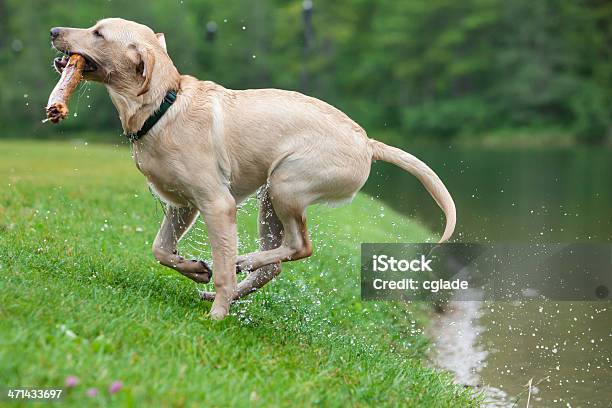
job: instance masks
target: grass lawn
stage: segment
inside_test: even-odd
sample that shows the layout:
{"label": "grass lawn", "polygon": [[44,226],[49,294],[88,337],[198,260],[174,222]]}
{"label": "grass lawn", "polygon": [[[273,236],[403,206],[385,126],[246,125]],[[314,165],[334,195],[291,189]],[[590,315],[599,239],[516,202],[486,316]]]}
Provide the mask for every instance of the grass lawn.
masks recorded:
{"label": "grass lawn", "polygon": [[[310,207],[309,221],[315,252],[309,260],[284,264],[283,273],[263,290],[233,306],[231,316],[218,323],[206,317],[211,305],[198,299],[198,286],[176,272],[156,264],[149,250],[163,214],[159,203],[149,194],[145,181],[137,171],[125,146],[89,145],[58,142],[0,141],[0,386],[16,387],[63,388],[66,376],[77,376],[80,384],[65,391],[63,401],[52,406],[390,406],[456,407],[477,406],[465,389],[451,385],[449,377],[424,365],[425,339],[420,330],[424,306],[360,301],[359,289],[359,243],[433,240],[428,230],[400,216],[369,196],[359,195],[351,205],[338,209]],[[240,251],[255,249],[256,202],[249,200],[239,212]],[[203,224],[182,245],[184,252],[203,251],[205,257],[211,254],[207,242]],[[116,379],[124,384],[119,392],[111,396],[106,388]],[[98,388],[97,397],[86,396],[88,388]]]}

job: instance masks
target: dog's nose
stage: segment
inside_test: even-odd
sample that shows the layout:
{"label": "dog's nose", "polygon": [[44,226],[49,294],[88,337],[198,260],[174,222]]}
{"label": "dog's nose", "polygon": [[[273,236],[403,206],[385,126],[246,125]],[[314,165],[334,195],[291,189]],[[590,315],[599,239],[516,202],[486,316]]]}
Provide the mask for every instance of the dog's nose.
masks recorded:
{"label": "dog's nose", "polygon": [[50,30],[50,35],[52,40],[56,39],[59,36],[60,32],[60,28],[56,27],[55,27]]}

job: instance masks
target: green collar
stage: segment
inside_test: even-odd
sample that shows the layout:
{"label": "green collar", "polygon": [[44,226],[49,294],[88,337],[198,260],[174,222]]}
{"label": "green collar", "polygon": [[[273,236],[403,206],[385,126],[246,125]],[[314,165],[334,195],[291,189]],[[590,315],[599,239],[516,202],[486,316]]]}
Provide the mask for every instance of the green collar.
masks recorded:
{"label": "green collar", "polygon": [[173,90],[169,90],[166,94],[161,104],[157,110],[145,121],[142,127],[138,132],[134,133],[124,133],[129,140],[133,142],[139,140],[143,136],[161,119],[164,114],[176,100],[177,95],[177,91]]}

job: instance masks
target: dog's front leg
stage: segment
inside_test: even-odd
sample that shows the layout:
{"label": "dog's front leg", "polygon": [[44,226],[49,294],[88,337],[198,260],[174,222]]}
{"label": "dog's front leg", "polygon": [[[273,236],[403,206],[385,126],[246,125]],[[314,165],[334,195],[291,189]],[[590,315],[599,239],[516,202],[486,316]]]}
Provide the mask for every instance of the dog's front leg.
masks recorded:
{"label": "dog's front leg", "polygon": [[236,277],[235,268],[237,245],[236,210],[236,204],[234,199],[228,191],[215,198],[214,201],[202,203],[201,211],[208,229],[209,238],[211,243],[214,271],[214,282],[216,294],[210,313],[211,317],[218,320],[222,319],[228,314],[230,305],[236,294]]}
{"label": "dog's front leg", "polygon": [[179,255],[177,249],[177,243],[192,226],[198,214],[198,209],[190,207],[178,207],[168,206],[166,210],[166,214],[152,247],[152,252],[160,264],[176,270],[185,276],[199,283],[209,283],[212,273],[209,267],[204,261],[198,260],[188,260]]}
{"label": "dog's front leg", "polygon": [[[258,219],[259,229],[259,247],[261,251],[271,250],[280,246],[282,242],[282,225],[275,212],[267,188],[263,188],[258,195],[259,203],[259,215]],[[281,272],[281,262],[262,267],[252,272],[243,280],[237,286],[236,300],[254,292],[264,286]],[[202,299],[210,301],[214,301],[215,297],[215,292],[201,292]]]}

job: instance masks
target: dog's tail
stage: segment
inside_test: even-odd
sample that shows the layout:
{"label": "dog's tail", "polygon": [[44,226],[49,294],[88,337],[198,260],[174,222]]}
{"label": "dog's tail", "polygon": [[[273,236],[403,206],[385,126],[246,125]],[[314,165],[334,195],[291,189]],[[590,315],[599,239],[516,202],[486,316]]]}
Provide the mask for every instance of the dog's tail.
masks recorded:
{"label": "dog's tail", "polygon": [[441,243],[447,241],[452,235],[455,228],[456,220],[456,210],[454,202],[450,194],[445,186],[436,173],[423,162],[414,156],[402,150],[375,140],[370,139],[370,145],[372,148],[372,160],[383,160],[399,167],[415,176],[423,185],[443,211],[446,218],[446,226],[442,237],[439,242]]}

